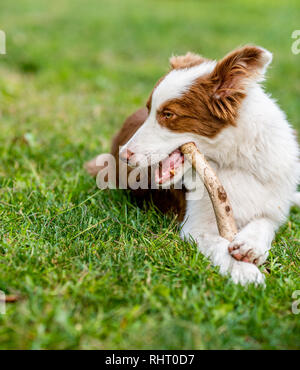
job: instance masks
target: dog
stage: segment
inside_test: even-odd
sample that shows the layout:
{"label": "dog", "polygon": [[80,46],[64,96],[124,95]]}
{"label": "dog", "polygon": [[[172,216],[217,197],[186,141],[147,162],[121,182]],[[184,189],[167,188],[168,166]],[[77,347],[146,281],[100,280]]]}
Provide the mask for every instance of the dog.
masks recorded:
{"label": "dog", "polygon": [[[216,172],[229,197],[239,232],[231,243],[219,236],[213,208],[208,194],[205,189],[200,199],[189,199],[189,185],[193,171],[185,172],[182,189],[149,190],[145,189],[134,190],[137,197],[141,199],[152,197],[154,203],[165,212],[171,210],[178,214],[178,218],[181,222],[181,238],[195,241],[200,251],[216,265],[223,276],[229,274],[234,282],[244,285],[251,283],[264,285],[264,276],[257,267],[266,261],[276,230],[286,221],[292,204],[300,205],[300,195],[296,192],[300,174],[299,157],[299,150],[295,134],[284,113],[261,85],[267,68],[272,60],[272,54],[262,47],[247,45],[233,51],[218,61],[207,59],[197,54],[189,53],[183,56],[173,56],[170,60],[170,71],[158,81],[149,97],[146,107],[139,110],[127,119],[112,143],[112,153],[118,161],[119,157],[128,165],[124,176],[128,176],[134,167],[147,167],[160,164],[166,171],[155,170],[156,185],[175,184],[182,178],[184,159],[179,149],[185,143],[194,142]],[[99,169],[94,158],[87,166],[88,171],[95,175]],[[174,168],[179,175],[173,176]]]}

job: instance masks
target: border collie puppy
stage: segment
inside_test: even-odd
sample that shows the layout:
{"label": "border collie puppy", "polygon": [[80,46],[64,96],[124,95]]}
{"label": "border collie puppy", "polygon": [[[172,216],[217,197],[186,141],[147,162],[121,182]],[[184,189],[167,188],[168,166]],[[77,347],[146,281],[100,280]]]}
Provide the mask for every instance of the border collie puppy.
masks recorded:
{"label": "border collie puppy", "polygon": [[[178,148],[185,143],[194,142],[215,170],[229,197],[239,232],[231,243],[219,236],[213,208],[205,188],[200,199],[189,199],[187,190],[140,190],[137,195],[143,198],[152,193],[154,202],[164,211],[171,209],[178,213],[181,221],[181,237],[195,240],[200,251],[212,261],[214,265],[219,266],[221,274],[230,274],[234,282],[244,284],[250,283],[259,284],[264,283],[264,276],[257,267],[266,261],[276,229],[286,221],[291,205],[300,202],[300,196],[296,192],[300,173],[298,144],[293,130],[287,120],[285,115],[272,98],[265,92],[260,84],[263,80],[265,72],[272,59],[272,54],[263,48],[254,46],[245,46],[230,53],[219,61],[209,60],[195,54],[189,53],[184,56],[175,56],[170,59],[171,70],[156,83],[147,103],[147,109],[142,109],[128,118],[113,142],[112,153],[127,163],[129,167],[126,176],[130,173],[130,167],[159,164],[170,171],[156,171],[154,180],[161,185],[179,182],[183,174],[184,161]],[[89,172],[96,174],[97,170],[94,159],[88,166]],[[189,188],[189,177],[193,175],[192,170],[184,176],[184,185]],[[174,176],[174,169],[179,175]]]}

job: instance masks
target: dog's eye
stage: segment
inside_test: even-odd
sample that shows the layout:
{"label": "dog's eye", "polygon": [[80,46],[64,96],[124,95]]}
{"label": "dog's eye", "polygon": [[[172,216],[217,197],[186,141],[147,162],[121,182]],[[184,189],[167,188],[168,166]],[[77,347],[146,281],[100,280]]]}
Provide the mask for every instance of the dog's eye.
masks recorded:
{"label": "dog's eye", "polygon": [[165,112],[163,112],[163,114],[164,118],[169,119],[173,118],[174,116],[175,115],[171,112],[167,111]]}

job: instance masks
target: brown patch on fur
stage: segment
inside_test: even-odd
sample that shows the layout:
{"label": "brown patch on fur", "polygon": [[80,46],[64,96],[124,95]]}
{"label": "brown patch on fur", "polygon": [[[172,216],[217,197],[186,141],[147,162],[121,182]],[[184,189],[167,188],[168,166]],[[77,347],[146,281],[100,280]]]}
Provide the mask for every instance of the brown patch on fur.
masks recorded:
{"label": "brown patch on fur", "polygon": [[172,69],[179,69],[190,68],[200,64],[208,60],[199,55],[194,53],[189,52],[185,55],[181,56],[172,56],[169,61]]}
{"label": "brown patch on fur", "polygon": [[264,50],[253,46],[245,46],[230,53],[218,62],[208,81],[205,82],[205,86],[210,90],[211,98],[208,102],[208,106],[213,115],[219,118],[229,120],[232,125],[236,117],[239,106],[246,93],[246,87],[249,82],[250,81],[258,78],[265,63]]}
{"label": "brown patch on fur", "polygon": [[[174,131],[181,132],[191,132],[200,135],[212,138],[218,134],[221,130],[229,125],[235,125],[239,107],[243,99],[246,95],[246,87],[249,80],[259,77],[260,69],[265,65],[264,55],[264,51],[258,47],[246,46],[230,53],[218,62],[213,72],[197,78],[188,91],[179,98],[169,100],[160,107],[157,113],[158,122],[162,125]],[[167,117],[165,112],[173,113],[172,117]]]}
{"label": "brown patch on fur", "polygon": [[[169,60],[170,65],[171,69],[181,69],[190,68],[194,66],[198,65],[206,61],[208,61],[209,60],[197,54],[190,52],[189,51],[186,55],[180,56],[172,56]],[[147,101],[146,106],[148,110],[148,112],[150,112],[153,92],[158,85],[160,84],[167,74],[165,74],[157,81]]]}
{"label": "brown patch on fur", "polygon": [[125,121],[119,132],[117,133],[113,139],[111,150],[112,154],[117,157],[119,154],[119,146],[126,144],[129,140],[142,125],[145,121],[148,115],[147,109],[145,108],[141,108],[128,117]]}
{"label": "brown patch on fur", "polygon": [[[174,99],[167,102],[161,107],[157,113],[157,119],[160,124],[165,127],[176,132],[184,133],[185,132],[190,132],[202,136],[213,137],[218,134],[220,130],[228,124],[226,121],[217,118],[213,116],[201,98],[204,93],[201,95],[199,89],[195,88],[191,88],[189,92],[178,99]],[[166,117],[165,112],[174,113],[171,118]]]}

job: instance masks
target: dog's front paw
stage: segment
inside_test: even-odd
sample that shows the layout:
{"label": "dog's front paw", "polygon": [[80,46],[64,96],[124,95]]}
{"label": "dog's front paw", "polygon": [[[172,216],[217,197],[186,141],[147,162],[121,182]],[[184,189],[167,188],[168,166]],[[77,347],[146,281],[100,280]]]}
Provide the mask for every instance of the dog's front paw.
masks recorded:
{"label": "dog's front paw", "polygon": [[252,235],[251,237],[247,236],[243,236],[240,232],[233,241],[229,245],[228,250],[232,257],[239,261],[247,262],[252,263],[258,266],[265,262],[268,254],[268,251],[266,247],[257,236]]}
{"label": "dog's front paw", "polygon": [[244,285],[250,284],[252,283],[256,285],[265,285],[264,281],[265,277],[264,276],[260,271],[254,264],[236,261],[233,262],[230,274],[231,272],[231,277],[234,283]]}

